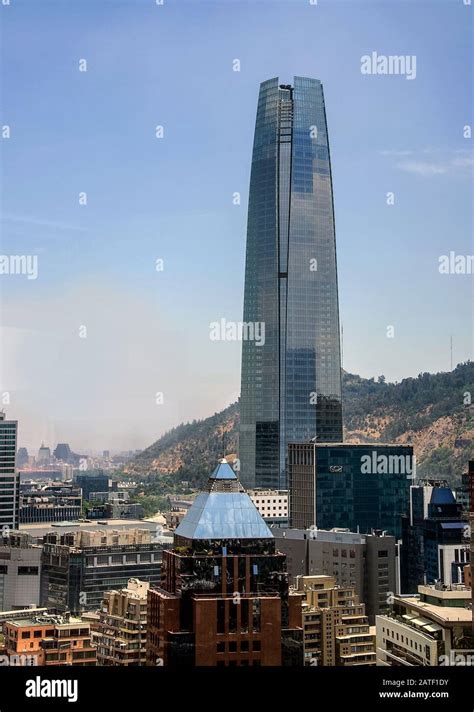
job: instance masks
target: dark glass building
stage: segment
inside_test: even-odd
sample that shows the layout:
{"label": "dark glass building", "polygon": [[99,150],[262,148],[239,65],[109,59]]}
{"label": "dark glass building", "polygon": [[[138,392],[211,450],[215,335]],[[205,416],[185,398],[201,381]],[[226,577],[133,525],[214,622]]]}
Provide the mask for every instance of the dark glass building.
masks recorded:
{"label": "dark glass building", "polygon": [[421,480],[418,484],[410,488],[410,514],[403,519],[403,544],[401,552],[401,583],[403,593],[416,593],[419,585],[438,583],[449,586],[463,582],[463,570],[470,562],[470,546],[468,522],[463,516],[462,505],[456,501],[453,492],[445,480]]}
{"label": "dark glass building", "polygon": [[160,581],[163,544],[151,540],[150,532],[142,530],[123,531],[97,532],[77,531],[64,533],[52,532],[43,536],[43,542],[40,605],[63,612],[67,610],[77,615],[84,611],[92,611],[100,609],[106,591],[126,587],[129,579],[134,577],[154,584]]}
{"label": "dark glass building", "polygon": [[290,497],[290,527],[305,529],[316,526],[321,529],[344,528],[365,534],[377,529],[400,539],[402,531],[402,517],[409,513],[409,495],[414,473],[413,447],[406,445],[378,444],[349,444],[289,443],[288,462]]}
{"label": "dark glass building", "polygon": [[244,304],[244,324],[251,336],[253,324],[260,338],[243,338],[242,360],[240,448],[241,478],[247,487],[286,488],[285,460],[288,442],[307,441],[314,437],[323,442],[342,442],[341,374],[335,233],[331,169],[323,89],[319,80],[295,76],[293,85],[280,85],[278,77],[264,82],[260,86],[253,150],[249,199]]}
{"label": "dark glass building", "polygon": [[147,664],[171,666],[246,666],[303,665],[302,596],[289,590],[285,555],[276,549],[274,537],[231,467],[223,459],[209,478],[207,490],[198,496],[175,532],[173,549],[163,552],[161,587],[148,590],[147,627]]}
{"label": "dark glass building", "polygon": [[110,488],[110,481],[108,475],[102,472],[91,472],[89,473],[78,473],[74,475],[74,481],[82,490],[82,496],[84,501],[88,501],[92,492],[99,492],[108,491]]}

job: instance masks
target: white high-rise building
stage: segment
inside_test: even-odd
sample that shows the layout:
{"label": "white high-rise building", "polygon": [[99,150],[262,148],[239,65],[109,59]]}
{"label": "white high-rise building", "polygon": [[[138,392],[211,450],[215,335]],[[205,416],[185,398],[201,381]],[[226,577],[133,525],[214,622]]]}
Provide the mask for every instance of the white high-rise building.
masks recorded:
{"label": "white high-rise building", "polygon": [[3,410],[0,414],[0,531],[7,531],[18,528],[19,496],[19,475],[16,469],[17,431],[17,421],[8,421]]}

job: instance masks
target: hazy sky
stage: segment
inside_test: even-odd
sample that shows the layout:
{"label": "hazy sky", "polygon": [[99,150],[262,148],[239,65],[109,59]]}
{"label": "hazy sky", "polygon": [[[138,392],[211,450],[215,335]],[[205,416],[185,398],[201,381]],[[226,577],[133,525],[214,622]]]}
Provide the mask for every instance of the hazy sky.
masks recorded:
{"label": "hazy sky", "polygon": [[[333,171],[341,319],[344,327],[344,367],[351,372],[395,380],[424,371],[449,370],[451,334],[456,363],[473,357],[472,275],[438,273],[441,254],[472,255],[472,139],[464,138],[463,129],[472,122],[472,8],[460,0],[404,1],[308,1],[197,2],[141,0],[66,0],[57,2],[15,0],[1,11],[3,43],[2,124],[10,126],[11,137],[2,139],[2,254],[38,255],[38,278],[29,280],[23,275],[1,275],[1,391],[8,417],[19,418],[19,442],[34,451],[43,439],[51,447],[64,440],[75,450],[143,448],[171,426],[218,411],[239,396],[241,343],[210,341],[209,322],[242,319],[247,200],[258,83],[275,75],[288,84],[295,74],[322,79],[324,85]],[[416,77],[361,74],[362,55],[416,55]],[[241,205],[233,205],[233,193],[241,193]],[[156,126],[164,126],[164,137],[156,138]],[[394,192],[394,205],[386,205],[388,192]],[[386,338],[389,325],[394,326],[395,338]],[[87,193],[87,205],[80,204],[79,193]],[[163,259],[164,271],[155,270],[158,259]]]}

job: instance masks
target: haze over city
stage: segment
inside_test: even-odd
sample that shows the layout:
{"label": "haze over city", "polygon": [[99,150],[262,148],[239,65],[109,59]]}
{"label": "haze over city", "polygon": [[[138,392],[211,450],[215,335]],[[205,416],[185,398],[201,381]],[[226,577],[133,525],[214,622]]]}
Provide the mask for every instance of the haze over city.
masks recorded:
{"label": "haze over city", "polygon": [[[462,130],[470,121],[469,22],[459,22],[463,4],[384,3],[383,20],[377,3],[341,2],[326,4],[204,2],[165,6],[117,4],[97,4],[25,3],[4,17],[4,49],[3,122],[11,126],[11,138],[3,143],[3,193],[2,254],[38,254],[38,278],[29,280],[22,275],[2,276],[0,380],[7,416],[19,420],[19,444],[35,450],[44,443],[69,442],[75,451],[144,448],[173,425],[218,411],[240,395],[241,342],[209,339],[210,322],[242,319],[248,189],[258,85],[272,76],[291,82],[294,74],[319,78],[324,86],[333,172],[340,311],[344,332],[343,369],[369,378],[383,374],[389,380],[450,369],[450,336],[453,340],[453,364],[472,358],[472,274],[439,274],[439,256],[472,253],[470,199],[472,149]],[[362,75],[360,58],[372,52],[417,56],[415,79]],[[87,192],[87,205],[79,203],[79,193]],[[78,70],[81,59],[87,60],[87,71]],[[394,326],[394,338],[387,338],[387,327]]]}

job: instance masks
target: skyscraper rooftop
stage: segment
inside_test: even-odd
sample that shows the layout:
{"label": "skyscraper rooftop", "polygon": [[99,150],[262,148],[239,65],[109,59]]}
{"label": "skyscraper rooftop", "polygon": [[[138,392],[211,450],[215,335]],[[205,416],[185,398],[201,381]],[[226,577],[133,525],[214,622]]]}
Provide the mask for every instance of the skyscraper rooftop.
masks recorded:
{"label": "skyscraper rooftop", "polygon": [[200,493],[175,532],[175,536],[190,540],[273,539],[273,535],[247,493],[241,484],[235,472],[223,458],[208,479],[208,491]]}

